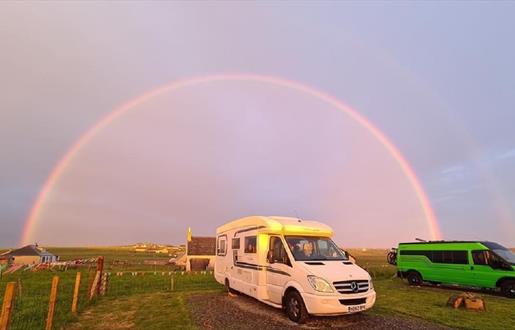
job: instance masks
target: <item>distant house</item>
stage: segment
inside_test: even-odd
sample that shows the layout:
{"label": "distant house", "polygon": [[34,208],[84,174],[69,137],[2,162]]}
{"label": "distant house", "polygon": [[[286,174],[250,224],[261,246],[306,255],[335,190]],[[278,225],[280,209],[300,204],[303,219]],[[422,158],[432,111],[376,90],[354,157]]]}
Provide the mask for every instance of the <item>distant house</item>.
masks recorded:
{"label": "distant house", "polygon": [[2,265],[7,265],[11,263],[12,259],[12,257],[5,255],[1,254],[3,255],[0,255],[0,270]]}
{"label": "distant house", "polygon": [[155,250],[155,253],[158,254],[169,254],[169,249],[165,247],[163,247],[163,248]]}
{"label": "distant house", "polygon": [[1,255],[3,257],[9,258],[13,264],[25,265],[56,262],[58,259],[58,257],[35,244],[36,245],[28,245],[18,249],[12,250],[6,252]]}
{"label": "distant house", "polygon": [[192,236],[191,232],[191,228],[188,228],[187,241],[186,247],[185,262],[186,271],[198,271],[202,270],[211,269],[214,267],[214,262],[216,246],[216,237],[208,237]]}

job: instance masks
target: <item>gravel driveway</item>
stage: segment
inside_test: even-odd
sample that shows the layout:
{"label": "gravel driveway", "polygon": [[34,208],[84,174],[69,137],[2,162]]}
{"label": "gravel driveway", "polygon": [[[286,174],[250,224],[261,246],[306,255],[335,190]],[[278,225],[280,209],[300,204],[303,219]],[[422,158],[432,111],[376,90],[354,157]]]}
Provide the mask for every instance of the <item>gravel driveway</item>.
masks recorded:
{"label": "gravel driveway", "polygon": [[269,306],[245,295],[229,296],[225,294],[190,296],[188,302],[194,320],[198,326],[204,329],[251,329],[255,330],[264,329],[369,329],[450,329],[423,320],[394,316],[386,316],[372,315],[365,313],[355,314],[336,317],[311,317],[306,324],[300,326],[289,320],[281,310]]}

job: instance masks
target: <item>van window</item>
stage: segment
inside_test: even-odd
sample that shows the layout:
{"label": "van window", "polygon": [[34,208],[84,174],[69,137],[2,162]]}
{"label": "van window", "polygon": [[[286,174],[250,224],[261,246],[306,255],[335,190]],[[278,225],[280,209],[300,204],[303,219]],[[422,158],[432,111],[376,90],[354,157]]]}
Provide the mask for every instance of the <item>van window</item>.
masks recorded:
{"label": "van window", "polygon": [[232,249],[239,249],[240,247],[240,238],[233,238],[232,241]]}
{"label": "van window", "polygon": [[225,256],[226,254],[226,243],[227,239],[226,235],[222,235],[224,236],[219,236],[218,238],[217,255],[221,256]]}
{"label": "van window", "polygon": [[511,270],[511,267],[504,261],[494,253],[488,250],[483,250],[481,251],[472,251],[472,255],[473,261],[475,265],[487,265],[492,267],[493,268],[498,268],[507,269]]}
{"label": "van window", "polygon": [[489,251],[472,251],[472,255],[473,263],[476,265],[488,265],[487,258],[487,252]]}
{"label": "van window", "polygon": [[281,237],[273,236],[270,239],[269,250],[267,258],[269,263],[282,263],[291,266],[291,263],[288,256],[285,248],[280,238]]}
{"label": "van window", "polygon": [[247,236],[249,237],[245,237],[245,247],[244,252],[247,253],[256,253],[256,236]]}
{"label": "van window", "polygon": [[459,264],[468,264],[467,251],[439,251],[417,250],[401,250],[399,255],[413,255],[424,256],[428,258],[432,263]]}

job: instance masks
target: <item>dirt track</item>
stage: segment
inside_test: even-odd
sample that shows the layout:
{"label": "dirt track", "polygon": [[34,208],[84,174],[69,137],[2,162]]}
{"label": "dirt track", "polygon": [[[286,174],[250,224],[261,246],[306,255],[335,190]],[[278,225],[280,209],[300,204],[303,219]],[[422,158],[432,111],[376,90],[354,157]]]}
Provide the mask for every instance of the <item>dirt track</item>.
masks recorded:
{"label": "dirt track", "polygon": [[225,295],[212,295],[192,296],[187,300],[194,320],[200,328],[207,329],[323,329],[331,328],[338,329],[449,329],[423,320],[393,316],[382,316],[363,313],[336,317],[311,317],[307,323],[301,326],[289,320],[281,310],[273,308],[247,296],[241,295],[231,297]]}

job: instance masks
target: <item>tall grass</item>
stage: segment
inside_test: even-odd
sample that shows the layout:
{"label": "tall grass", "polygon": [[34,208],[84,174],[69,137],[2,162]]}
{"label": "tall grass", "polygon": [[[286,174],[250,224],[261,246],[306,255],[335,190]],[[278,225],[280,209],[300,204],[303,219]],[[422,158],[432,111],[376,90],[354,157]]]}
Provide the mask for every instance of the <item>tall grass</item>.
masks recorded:
{"label": "tall grass", "polygon": [[[39,329],[44,328],[47,316],[50,290],[53,275],[59,276],[58,294],[54,317],[54,328],[59,328],[77,318],[71,313],[71,309],[76,272],[71,270],[59,272],[44,271],[36,272],[19,272],[4,276],[0,281],[0,294],[3,296],[7,282],[13,281],[19,283],[9,329]],[[133,276],[131,272],[126,272],[121,276],[111,275],[106,297],[120,297],[143,293],[171,292],[172,289],[179,292],[188,291],[210,290],[220,288],[220,286],[209,272],[200,273],[168,272],[153,272],[139,273]],[[89,305],[95,303],[97,298],[92,301],[88,300],[87,293],[95,273],[83,270],[80,289],[78,311],[82,311]]]}

